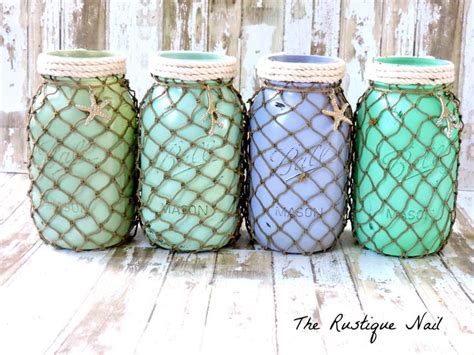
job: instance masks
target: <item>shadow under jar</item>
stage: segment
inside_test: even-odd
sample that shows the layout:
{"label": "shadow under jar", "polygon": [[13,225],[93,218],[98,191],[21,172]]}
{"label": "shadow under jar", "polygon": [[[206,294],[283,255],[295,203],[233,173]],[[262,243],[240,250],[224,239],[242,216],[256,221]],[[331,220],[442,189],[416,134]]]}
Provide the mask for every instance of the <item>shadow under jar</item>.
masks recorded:
{"label": "shadow under jar", "polygon": [[139,181],[140,221],[151,244],[178,251],[198,251],[218,249],[237,236],[241,222],[240,207],[243,172],[241,164],[245,109],[240,96],[233,86],[233,78],[236,74],[236,58],[205,52],[166,51],[153,54],[150,58],[150,70],[156,82],[149,90],[141,104],[140,133],[140,176]]}
{"label": "shadow under jar", "polygon": [[135,191],[134,172],[136,153],[137,103],[124,76],[126,71],[126,59],[120,54],[103,51],[74,50],[43,53],[38,58],[38,72],[42,75],[43,83],[33,98],[29,113],[28,135],[29,159],[29,171],[31,182],[30,195],[32,206],[32,217],[42,239],[58,247],[79,250],[101,249],[122,243],[129,239],[135,219]]}
{"label": "shadow under jar", "polygon": [[248,202],[248,229],[251,236],[265,248],[290,253],[309,254],[329,249],[343,230],[346,222],[346,208],[350,142],[351,111],[339,82],[344,74],[344,63],[340,59],[322,56],[296,55],[273,55],[258,61],[257,72],[262,85],[251,100],[250,121]]}
{"label": "shadow under jar", "polygon": [[422,256],[440,251],[447,242],[455,219],[455,205],[457,190],[457,176],[459,160],[460,135],[462,124],[459,113],[459,102],[451,91],[455,76],[454,65],[448,61],[431,58],[403,57],[380,57],[369,64],[367,76],[371,84],[359,101],[355,134],[355,150],[353,174],[353,208],[352,221],[354,235],[363,247],[388,255],[406,257]]}

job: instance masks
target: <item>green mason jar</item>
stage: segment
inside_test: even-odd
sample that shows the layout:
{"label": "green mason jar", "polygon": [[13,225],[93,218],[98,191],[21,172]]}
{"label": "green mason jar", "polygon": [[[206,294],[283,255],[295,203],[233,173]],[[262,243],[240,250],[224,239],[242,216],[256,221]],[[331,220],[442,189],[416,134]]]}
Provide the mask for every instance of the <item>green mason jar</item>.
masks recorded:
{"label": "green mason jar", "polygon": [[407,257],[422,256],[440,251],[447,242],[451,232],[455,217],[460,141],[462,124],[459,112],[459,102],[451,91],[454,80],[454,65],[448,61],[431,58],[403,57],[382,57],[369,64],[367,71],[370,86],[359,101],[356,115],[354,164],[353,171],[353,204],[352,219],[354,235],[361,245],[369,249],[388,255]]}
{"label": "green mason jar", "polygon": [[140,153],[140,172],[139,183],[140,209],[139,213],[142,226],[151,243],[169,249],[181,251],[194,251],[218,249],[237,236],[241,221],[239,208],[243,174],[241,163],[242,150],[241,145],[244,128],[244,106],[238,93],[233,86],[233,78],[236,73],[236,58],[211,53],[172,51],[155,53],[150,58],[150,70],[156,82],[149,90],[141,104],[139,149]]}
{"label": "green mason jar", "polygon": [[42,239],[58,247],[79,250],[101,249],[122,243],[130,238],[130,233],[135,223],[135,192],[134,173],[136,150],[137,104],[125,78],[126,60],[121,54],[103,51],[74,50],[43,53],[38,60],[38,71],[42,75],[43,83],[32,100],[29,115],[29,171],[31,182],[30,195],[32,207],[32,217]]}

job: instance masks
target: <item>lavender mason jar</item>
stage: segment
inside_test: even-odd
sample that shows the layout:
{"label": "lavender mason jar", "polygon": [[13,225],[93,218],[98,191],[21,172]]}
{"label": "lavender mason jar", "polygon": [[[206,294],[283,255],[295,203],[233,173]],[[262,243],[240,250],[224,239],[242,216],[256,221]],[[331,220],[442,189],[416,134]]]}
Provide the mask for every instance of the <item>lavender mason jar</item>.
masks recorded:
{"label": "lavender mason jar", "polygon": [[348,174],[350,127],[351,110],[340,86],[340,81],[344,72],[344,63],[340,59],[322,56],[298,55],[272,55],[258,61],[257,72],[262,85],[251,100],[250,121],[248,204],[247,226],[251,236],[265,248],[291,253],[309,254],[330,248],[342,232],[346,222],[346,205]]}

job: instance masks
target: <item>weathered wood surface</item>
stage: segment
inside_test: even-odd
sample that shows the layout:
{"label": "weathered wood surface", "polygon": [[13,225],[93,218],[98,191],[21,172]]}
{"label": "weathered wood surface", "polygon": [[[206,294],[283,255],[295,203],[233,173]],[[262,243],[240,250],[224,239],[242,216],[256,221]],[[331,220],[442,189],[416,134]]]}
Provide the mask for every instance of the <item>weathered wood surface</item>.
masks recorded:
{"label": "weathered wood surface", "polygon": [[456,64],[458,75],[456,91],[462,102],[462,112],[466,125],[463,137],[460,176],[460,189],[474,190],[474,108],[473,104],[474,82],[471,69],[474,65],[474,3],[469,0],[403,0],[383,1],[361,0],[206,0],[138,0],[134,1],[116,0],[63,0],[59,1],[35,0],[4,0],[0,6],[0,137],[0,171],[24,171],[26,166],[26,115],[29,99],[40,81],[35,68],[37,55],[44,50],[75,48],[100,48],[123,51],[128,55],[131,85],[140,101],[151,82],[147,66],[150,51],[163,49],[208,50],[238,56],[240,63],[239,75],[235,81],[245,100],[249,98],[258,84],[255,75],[254,66],[260,56],[273,52],[325,54],[342,57],[347,63],[347,72],[343,82],[350,104],[354,105],[367,86],[364,76],[366,62],[375,55],[432,55],[452,60]]}
{"label": "weathered wood surface", "polygon": [[[402,260],[379,255],[358,247],[347,230],[333,250],[308,257],[276,253],[255,248],[244,238],[233,247],[214,253],[186,254],[150,248],[141,232],[131,244],[111,250],[79,253],[56,249],[39,241],[29,215],[29,201],[25,198],[28,185],[26,174],[0,174],[0,354],[70,353],[111,354],[119,353],[220,354],[225,350],[226,354],[292,354],[309,351],[324,354],[350,353],[355,350],[369,354],[391,353],[450,354],[472,354],[474,281],[474,219],[465,211],[472,210],[473,194],[460,194],[458,216],[454,235],[441,254],[419,259]],[[328,328],[339,313],[343,313],[346,320],[361,320],[366,315],[377,321],[396,321],[399,328],[393,332],[379,331],[376,342],[369,345],[370,331],[337,332]],[[425,312],[429,322],[444,317],[439,331],[407,331],[403,326]],[[307,316],[321,325],[318,331],[296,330],[295,318]]]}

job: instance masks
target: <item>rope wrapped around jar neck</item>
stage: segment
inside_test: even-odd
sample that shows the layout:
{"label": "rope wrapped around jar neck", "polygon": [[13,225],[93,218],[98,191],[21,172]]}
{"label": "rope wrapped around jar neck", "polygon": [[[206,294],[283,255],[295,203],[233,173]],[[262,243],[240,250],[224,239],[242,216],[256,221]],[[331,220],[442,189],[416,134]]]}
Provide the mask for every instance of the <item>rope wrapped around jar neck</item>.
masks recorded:
{"label": "rope wrapped around jar neck", "polygon": [[332,84],[340,82],[344,74],[345,66],[344,61],[338,58],[311,56],[301,56],[304,57],[316,57],[322,60],[319,62],[306,62],[294,60],[292,61],[279,60],[280,56],[289,58],[294,57],[283,54],[273,54],[269,56],[261,58],[257,65],[257,75],[261,80],[300,83],[309,83]]}
{"label": "rope wrapped around jar neck", "polygon": [[57,51],[41,53],[38,58],[37,68],[40,75],[60,77],[86,78],[105,77],[111,75],[124,75],[126,72],[126,58],[120,53],[101,51],[76,50],[70,51]]}
{"label": "rope wrapped around jar neck", "polygon": [[432,85],[434,86],[446,84],[452,84],[455,80],[455,72],[454,63],[447,61],[443,61],[432,58],[416,57],[380,57],[368,62],[365,75],[366,79],[376,82],[381,82],[386,84],[409,85]]}

